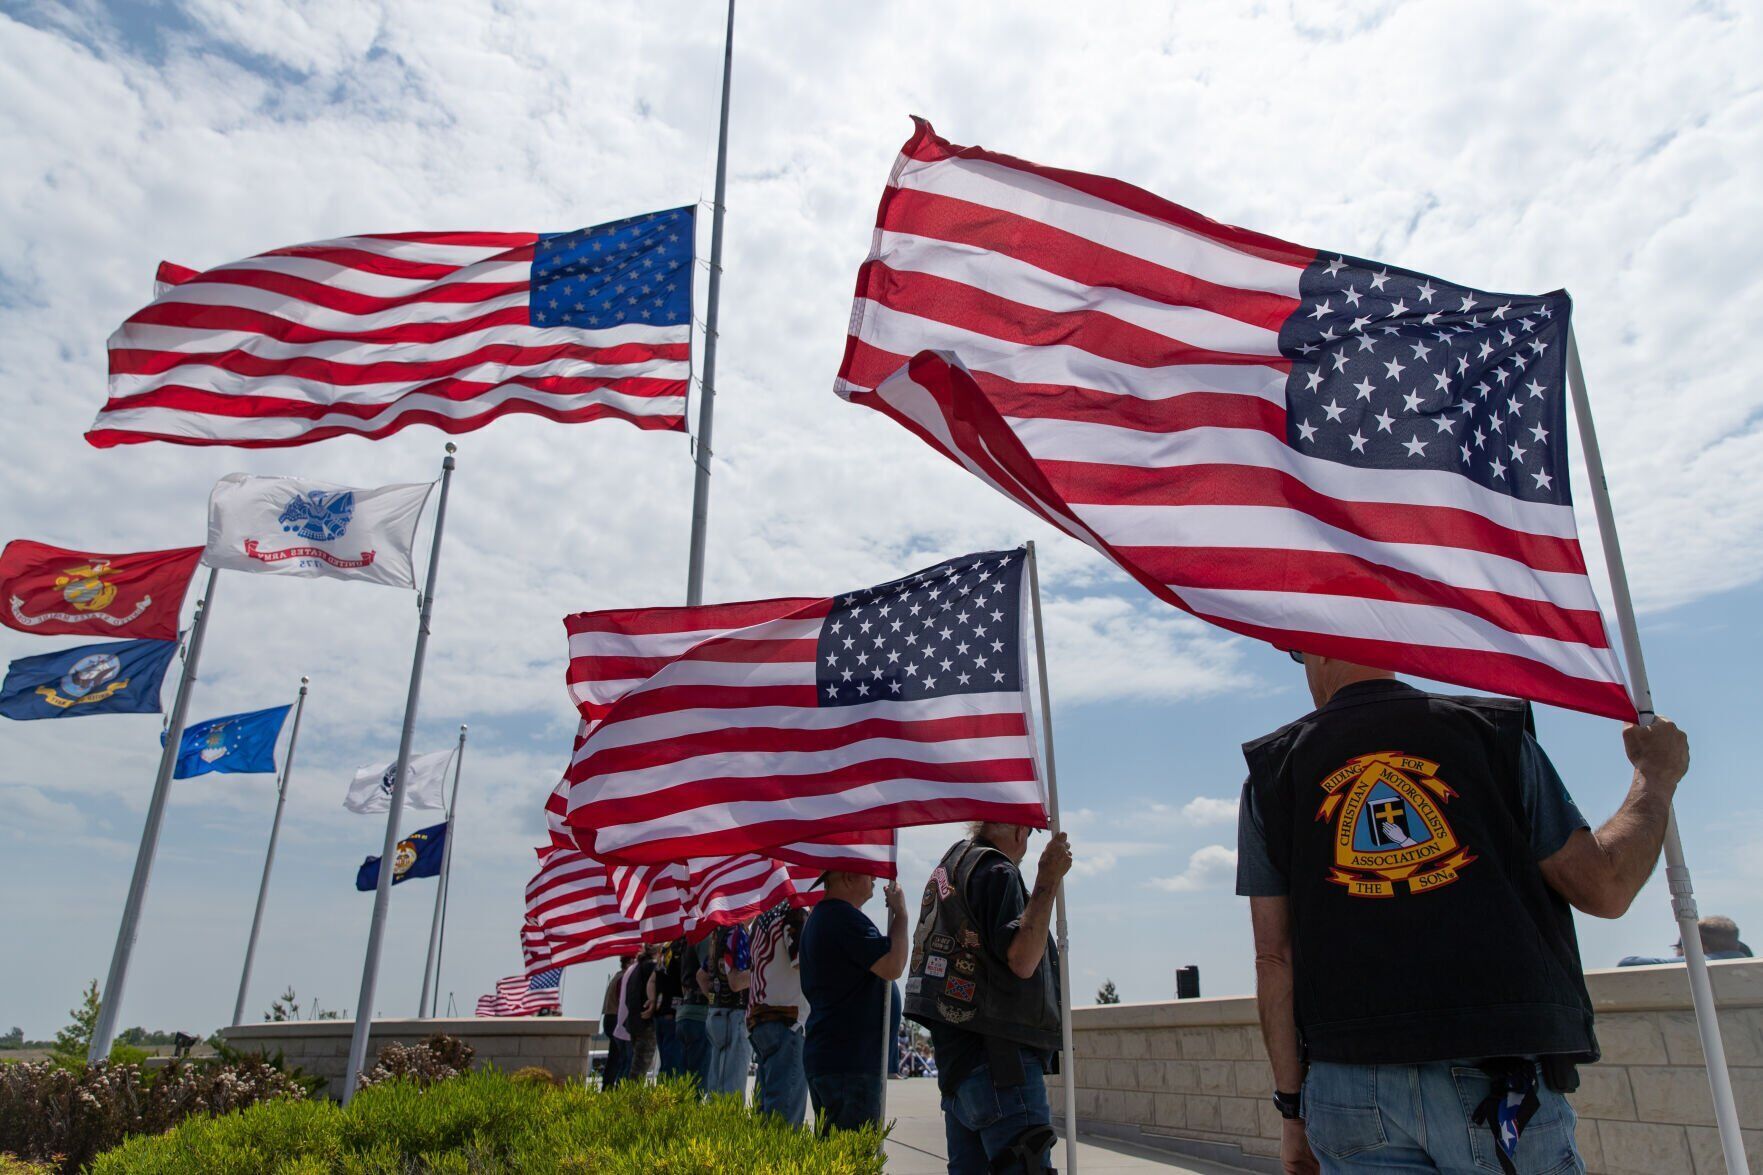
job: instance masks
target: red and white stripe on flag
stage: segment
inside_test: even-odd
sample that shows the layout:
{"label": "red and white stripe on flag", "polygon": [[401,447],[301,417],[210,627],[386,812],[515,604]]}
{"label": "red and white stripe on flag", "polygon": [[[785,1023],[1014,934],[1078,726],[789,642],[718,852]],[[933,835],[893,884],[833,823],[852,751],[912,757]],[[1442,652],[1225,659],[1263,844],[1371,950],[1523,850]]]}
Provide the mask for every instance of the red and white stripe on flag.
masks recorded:
{"label": "red and white stripe on flag", "polygon": [[530,1016],[545,1010],[560,1009],[559,967],[554,966],[536,973],[525,972],[500,979],[493,994],[481,996],[476,1004],[475,1015],[482,1017]]}
{"label": "red and white stripe on flag", "polygon": [[[1584,567],[1571,505],[1496,491],[1450,469],[1371,467],[1320,457],[1288,441],[1287,379],[1296,361],[1281,351],[1281,329],[1291,331],[1317,252],[1219,223],[1117,180],[1049,168],[942,139],[922,120],[895,165],[881,204],[872,251],[860,274],[837,394],[880,411],[1023,506],[1108,556],[1159,598],[1224,628],[1275,644],[1632,721],[1633,709]],[[1436,407],[1410,417],[1427,435],[1401,436],[1409,453],[1445,449],[1451,461],[1500,462],[1453,431],[1461,421]],[[1471,359],[1436,374],[1463,413],[1486,412],[1487,400],[1452,383]],[[1408,323],[1422,352],[1442,346],[1421,329],[1440,315],[1387,307],[1376,312]],[[1324,427],[1356,401],[1351,391],[1315,411]],[[1495,437],[1501,457],[1536,448],[1528,435]],[[1355,453],[1392,423],[1383,418],[1352,437]],[[1349,324],[1374,348],[1369,311]]]}
{"label": "red and white stripe on flag", "polygon": [[[564,824],[578,846],[604,859],[639,864],[759,851],[848,834],[970,818],[1046,826],[1022,683],[1022,551],[963,556],[886,585],[821,600],[790,599],[710,606],[615,610],[567,616],[570,694],[590,727],[573,754]],[[874,841],[821,851],[857,860],[880,852]],[[818,850],[784,850],[799,864]]]}
{"label": "red and white stripe on flag", "polygon": [[[691,209],[651,216],[669,238],[634,240],[629,221],[564,235],[523,232],[429,232],[359,235],[278,249],[203,271],[162,263],[153,302],[131,315],[109,339],[109,397],[86,436],[98,448],[148,441],[278,448],[349,434],[378,439],[417,422],[459,434],[511,413],[535,414],[560,423],[618,418],[644,429],[683,431],[690,363]],[[618,273],[550,263],[577,238],[597,243],[600,236],[629,262],[629,291]]]}

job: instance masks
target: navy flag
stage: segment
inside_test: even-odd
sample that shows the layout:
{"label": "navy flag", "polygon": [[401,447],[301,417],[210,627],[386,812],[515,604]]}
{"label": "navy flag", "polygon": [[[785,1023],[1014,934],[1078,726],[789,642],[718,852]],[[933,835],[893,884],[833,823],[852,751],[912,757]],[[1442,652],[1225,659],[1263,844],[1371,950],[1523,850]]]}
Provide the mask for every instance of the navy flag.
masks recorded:
{"label": "navy flag", "polygon": [[283,705],[267,709],[217,718],[187,727],[183,733],[173,778],[182,779],[212,773],[271,773],[276,770],[275,747],[290,707]]}
{"label": "navy flag", "polygon": [[115,713],[158,713],[160,688],[167,668],[178,647],[178,641],[145,639],[80,646],[58,652],[21,658],[11,663],[0,691],[0,713],[15,721]]}
{"label": "navy flag", "polygon": [[[438,876],[441,868],[448,825],[444,822],[414,832],[399,842],[395,851],[393,885],[399,884],[407,879]],[[379,875],[380,856],[368,856],[358,870],[355,885],[357,890],[365,892],[376,889]]]}

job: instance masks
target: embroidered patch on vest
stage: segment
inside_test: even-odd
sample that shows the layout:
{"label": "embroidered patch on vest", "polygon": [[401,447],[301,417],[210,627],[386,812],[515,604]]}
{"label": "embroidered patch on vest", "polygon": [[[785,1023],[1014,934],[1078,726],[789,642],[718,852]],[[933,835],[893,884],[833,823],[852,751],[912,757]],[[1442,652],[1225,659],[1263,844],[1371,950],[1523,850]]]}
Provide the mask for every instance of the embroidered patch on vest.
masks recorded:
{"label": "embroidered patch on vest", "polygon": [[907,994],[918,994],[922,989],[923,983],[922,976],[914,975],[907,979],[905,986],[905,990]]}
{"label": "embroidered patch on vest", "polygon": [[962,946],[970,948],[978,948],[980,945],[980,939],[976,932],[970,929],[964,928],[958,932],[959,940]]}
{"label": "embroidered patch on vest", "polygon": [[971,980],[951,977],[945,982],[944,993],[948,998],[972,1003],[977,985]]}
{"label": "embroidered patch on vest", "polygon": [[1352,897],[1389,898],[1396,895],[1396,885],[1405,881],[1409,893],[1418,894],[1453,883],[1462,868],[1478,858],[1465,846],[1461,846],[1441,808],[1458,794],[1437,777],[1439,764],[1397,752],[1383,752],[1355,757],[1319,783],[1326,794],[1315,820],[1333,822],[1334,864],[1326,879],[1345,888]]}
{"label": "embroidered patch on vest", "polygon": [[939,978],[946,976],[949,959],[945,956],[932,954],[925,960],[924,974]]}
{"label": "embroidered patch on vest", "polygon": [[956,971],[962,975],[973,976],[978,971],[978,960],[972,953],[963,952],[954,956],[953,965]]}
{"label": "embroidered patch on vest", "polygon": [[936,1002],[937,1011],[944,1021],[953,1025],[964,1023],[974,1018],[976,1014],[976,1009],[972,1007],[959,1007],[939,998]]}
{"label": "embroidered patch on vest", "polygon": [[933,871],[930,877],[930,884],[934,885],[941,897],[946,899],[953,893],[953,889],[949,882],[947,873],[944,867],[939,864]]}
{"label": "embroidered patch on vest", "polygon": [[954,940],[950,935],[938,933],[930,936],[927,944],[928,950],[945,954],[954,950]]}

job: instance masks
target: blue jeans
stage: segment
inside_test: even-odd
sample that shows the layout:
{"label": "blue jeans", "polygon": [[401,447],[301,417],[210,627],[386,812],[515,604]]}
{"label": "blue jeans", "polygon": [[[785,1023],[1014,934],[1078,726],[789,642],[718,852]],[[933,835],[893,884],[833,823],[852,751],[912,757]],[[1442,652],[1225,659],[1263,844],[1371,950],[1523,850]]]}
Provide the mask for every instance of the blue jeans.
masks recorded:
{"label": "blue jeans", "polygon": [[712,1008],[706,1023],[709,1043],[708,1079],[704,1087],[708,1093],[730,1093],[744,1100],[751,1052],[745,1025],[745,1010],[737,1008]]}
{"label": "blue jeans", "polygon": [[611,1089],[629,1076],[632,1055],[630,1042],[614,1037],[610,1039],[602,1077],[602,1088]]}
{"label": "blue jeans", "polygon": [[657,1053],[659,1060],[658,1077],[664,1079],[681,1075],[684,1071],[683,1050],[676,1031],[676,1022],[672,1016],[661,1016],[654,1020]]}
{"label": "blue jeans", "polygon": [[776,1114],[791,1126],[802,1126],[807,1104],[807,1087],[803,1064],[804,1037],[801,1028],[778,1021],[771,1021],[757,1024],[750,1032],[752,1051],[757,1063],[756,1107],[760,1112]]}
{"label": "blue jeans", "polygon": [[[1308,1140],[1325,1175],[1350,1175],[1361,1172],[1466,1175],[1501,1172],[1492,1129],[1471,1119],[1477,1107],[1492,1091],[1492,1080],[1469,1060],[1382,1066],[1312,1063],[1305,1082],[1302,1100]],[[1575,1147],[1575,1116],[1564,1095],[1544,1087],[1538,1074],[1539,1108],[1521,1134],[1514,1162],[1519,1175],[1578,1175],[1586,1170]]]}
{"label": "blue jeans", "polygon": [[1051,1125],[1050,1109],[1040,1059],[1028,1050],[1020,1051],[1024,1083],[1000,1088],[994,1085],[988,1064],[984,1062],[960,1082],[953,1093],[942,1098],[950,1175],[985,1175],[992,1170],[991,1163],[1024,1131],[1032,1127]]}
{"label": "blue jeans", "polygon": [[808,1076],[808,1089],[815,1113],[818,1133],[824,1135],[833,1129],[855,1130],[867,1125],[880,1125],[883,1082],[878,1065],[866,1071],[816,1074]]}
{"label": "blue jeans", "polygon": [[675,1031],[681,1054],[682,1073],[695,1081],[701,1091],[707,1089],[709,1072],[710,1050],[706,1021],[697,1019],[676,1018]]}

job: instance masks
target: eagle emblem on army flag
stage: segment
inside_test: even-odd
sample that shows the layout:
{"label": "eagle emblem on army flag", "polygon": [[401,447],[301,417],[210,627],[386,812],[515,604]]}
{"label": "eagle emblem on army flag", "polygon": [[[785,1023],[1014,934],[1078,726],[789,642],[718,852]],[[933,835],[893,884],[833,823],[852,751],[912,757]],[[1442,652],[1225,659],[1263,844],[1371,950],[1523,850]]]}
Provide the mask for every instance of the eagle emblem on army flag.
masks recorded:
{"label": "eagle emblem on army flag", "polygon": [[1420,894],[1455,882],[1462,868],[1478,858],[1460,843],[1443,809],[1457,793],[1438,777],[1439,764],[1397,751],[1356,756],[1319,783],[1325,795],[1316,816],[1317,822],[1330,821],[1333,827],[1334,862],[1327,879],[1359,898],[1391,898],[1403,883],[1410,894]]}
{"label": "eagle emblem on army flag", "polygon": [[346,533],[354,511],[354,494],[352,490],[329,491],[311,490],[295,493],[277,519],[285,531],[309,540],[326,542],[338,540]]}

